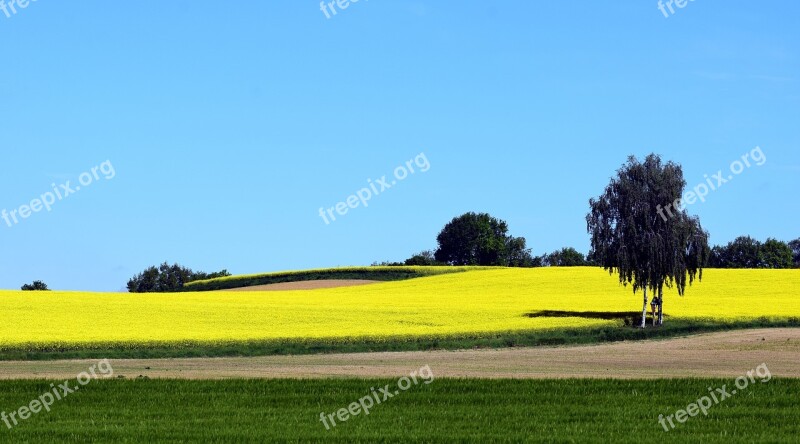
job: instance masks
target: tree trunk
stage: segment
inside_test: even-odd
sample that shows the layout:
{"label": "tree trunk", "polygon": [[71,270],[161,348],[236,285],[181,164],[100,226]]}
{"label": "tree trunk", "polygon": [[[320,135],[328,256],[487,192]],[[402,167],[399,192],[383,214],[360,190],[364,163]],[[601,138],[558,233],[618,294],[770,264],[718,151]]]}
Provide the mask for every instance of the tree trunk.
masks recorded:
{"label": "tree trunk", "polygon": [[660,290],[659,293],[658,315],[658,324],[659,326],[663,325],[663,290]]}
{"label": "tree trunk", "polygon": [[643,308],[641,326],[642,329],[646,328],[647,306],[648,300],[647,293],[647,289],[645,286],[644,291],[644,297]]}
{"label": "tree trunk", "polygon": [[657,323],[657,307],[653,306],[655,307],[652,307],[652,326],[655,327]]}

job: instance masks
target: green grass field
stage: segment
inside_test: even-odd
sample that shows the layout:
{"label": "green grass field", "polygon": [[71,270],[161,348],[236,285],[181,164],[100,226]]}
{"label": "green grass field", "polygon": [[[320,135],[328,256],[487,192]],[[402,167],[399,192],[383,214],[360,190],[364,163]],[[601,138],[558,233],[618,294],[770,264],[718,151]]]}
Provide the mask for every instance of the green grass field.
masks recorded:
{"label": "green grass field", "polygon": [[[0,422],[0,442],[96,442],[111,443],[200,441],[205,442],[411,442],[650,442],[796,442],[800,432],[800,380],[774,379],[766,383],[757,382],[745,391],[711,408],[707,417],[700,415],[668,433],[658,424],[658,416],[671,414],[708,393],[708,387],[733,386],[733,380],[679,380],[639,381],[579,380],[550,381],[532,380],[434,380],[429,386],[421,383],[374,407],[368,416],[361,414],[327,431],[320,420],[320,412],[336,412],[370,393],[371,387],[396,386],[395,380],[343,380],[243,380],[217,381],[115,380],[95,381],[52,406],[51,412],[41,412],[10,430]],[[0,383],[0,411],[12,412],[50,389],[50,381],[9,381]]]}

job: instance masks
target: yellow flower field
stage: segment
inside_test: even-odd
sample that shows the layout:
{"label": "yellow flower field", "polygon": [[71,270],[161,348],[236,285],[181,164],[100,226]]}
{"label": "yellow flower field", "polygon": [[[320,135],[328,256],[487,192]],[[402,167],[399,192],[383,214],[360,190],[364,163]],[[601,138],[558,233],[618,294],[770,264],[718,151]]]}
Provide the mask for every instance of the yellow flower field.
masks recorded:
{"label": "yellow flower field", "polygon": [[[0,291],[0,348],[27,346],[35,348],[98,343],[137,344],[286,339],[388,338],[618,325],[619,321],[579,318],[530,318],[524,314],[544,310],[591,312],[633,312],[641,309],[641,295],[619,285],[616,277],[596,268],[539,268],[482,270],[356,287],[286,292],[220,292],[153,294]],[[695,282],[682,299],[671,290],[665,297],[665,312],[670,318],[701,318],[719,320],[744,320],[763,317],[781,319],[800,316],[800,270],[706,270],[702,283]]]}

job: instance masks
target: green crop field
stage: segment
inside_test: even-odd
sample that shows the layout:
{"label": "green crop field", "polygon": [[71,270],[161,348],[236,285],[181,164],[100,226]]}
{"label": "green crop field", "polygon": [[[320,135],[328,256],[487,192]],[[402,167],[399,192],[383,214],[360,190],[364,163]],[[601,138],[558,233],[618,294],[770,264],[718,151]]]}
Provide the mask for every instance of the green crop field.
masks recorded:
{"label": "green crop field", "polygon": [[[0,422],[0,442],[64,442],[143,443],[196,441],[209,442],[402,442],[572,442],[579,438],[583,442],[630,442],[657,441],[686,443],[789,442],[800,436],[800,380],[775,378],[765,383],[757,382],[744,392],[728,399],[666,433],[658,421],[658,416],[671,414],[708,393],[708,387],[734,386],[732,380],[688,380],[630,381],[590,380],[469,380],[435,379],[429,384],[420,383],[372,408],[369,415],[359,414],[327,430],[320,420],[320,412],[333,413],[370,394],[371,388],[397,384],[395,380],[231,380],[227,381],[115,380],[93,381],[79,391],[55,403],[48,414],[39,413],[9,429]],[[50,389],[50,381],[0,381],[0,410],[8,412],[26,404]]]}

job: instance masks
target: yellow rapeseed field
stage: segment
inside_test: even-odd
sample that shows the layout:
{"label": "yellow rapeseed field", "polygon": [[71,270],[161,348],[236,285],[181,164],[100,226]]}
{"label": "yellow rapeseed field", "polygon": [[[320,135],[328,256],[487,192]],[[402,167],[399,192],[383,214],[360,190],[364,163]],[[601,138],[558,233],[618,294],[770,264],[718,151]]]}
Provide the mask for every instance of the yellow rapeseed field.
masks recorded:
{"label": "yellow rapeseed field", "polygon": [[[130,345],[193,342],[222,342],[248,340],[378,338],[443,335],[614,325],[620,322],[576,317],[559,318],[525,317],[526,313],[545,310],[591,312],[630,312],[641,310],[641,295],[619,285],[616,277],[596,268],[540,268],[483,270],[347,288],[278,292],[220,292],[153,294],[0,291],[0,347],[49,347],[110,343]],[[683,299],[672,291],[665,296],[665,312],[671,318],[703,318],[719,320],[744,320],[763,317],[781,319],[800,316],[800,270],[706,270],[702,283],[695,282]]]}

